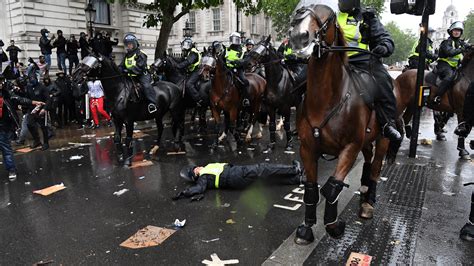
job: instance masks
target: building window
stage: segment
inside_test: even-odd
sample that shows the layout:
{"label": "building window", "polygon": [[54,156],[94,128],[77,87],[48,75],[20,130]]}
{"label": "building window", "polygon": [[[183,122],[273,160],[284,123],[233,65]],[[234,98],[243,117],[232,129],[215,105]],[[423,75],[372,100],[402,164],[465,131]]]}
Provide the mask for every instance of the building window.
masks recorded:
{"label": "building window", "polygon": [[220,8],[214,8],[213,10],[212,8],[213,22],[213,31],[220,31],[221,29],[221,12]]}
{"label": "building window", "polygon": [[107,0],[93,0],[93,4],[94,8],[96,11],[95,24],[101,24],[110,25],[110,9],[109,4],[105,1]]}
{"label": "building window", "polygon": [[195,11],[191,11],[189,12],[189,16],[188,23],[189,21],[189,26],[192,30],[193,33],[196,33],[196,15]]}
{"label": "building window", "polygon": [[269,35],[270,33],[270,19],[269,17],[265,17],[265,22],[264,29],[265,35]]}
{"label": "building window", "polygon": [[252,15],[251,18],[251,34],[256,34],[257,32],[257,19],[255,15]]}

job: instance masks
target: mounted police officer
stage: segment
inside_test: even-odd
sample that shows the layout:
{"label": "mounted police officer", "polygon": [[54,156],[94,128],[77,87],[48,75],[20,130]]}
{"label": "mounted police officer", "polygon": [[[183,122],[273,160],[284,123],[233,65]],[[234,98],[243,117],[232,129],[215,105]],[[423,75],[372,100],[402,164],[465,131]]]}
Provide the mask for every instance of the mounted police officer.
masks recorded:
{"label": "mounted police officer", "polygon": [[285,67],[289,70],[290,76],[294,82],[294,84],[299,85],[306,81],[307,75],[307,67],[306,60],[302,60],[295,55],[290,42],[288,38],[285,38],[278,48],[277,53],[283,58],[282,62]]}
{"label": "mounted police officer", "polygon": [[204,100],[200,96],[199,92],[196,86],[200,76],[199,70],[199,66],[201,62],[201,55],[195,46],[191,38],[186,38],[181,42],[182,54],[184,60],[177,64],[177,68],[186,71],[188,76],[185,87],[187,93],[192,99],[200,107],[204,105]]}
{"label": "mounted police officer", "polygon": [[[429,65],[438,59],[438,56],[433,48],[433,42],[431,39],[432,34],[436,31],[434,29],[430,27],[428,30],[427,44],[426,51],[426,64],[425,69],[429,69]],[[420,44],[418,39],[414,44],[408,59],[409,65],[408,64],[408,69],[417,69],[418,67],[419,57],[419,53],[420,49],[419,48]]]}
{"label": "mounted police officer", "polygon": [[437,67],[437,73],[442,81],[439,86],[435,97],[433,101],[437,104],[441,103],[441,99],[444,94],[453,84],[455,76],[455,72],[459,65],[463,57],[463,53],[466,49],[471,48],[469,44],[460,39],[463,33],[464,27],[463,23],[460,21],[456,21],[447,30],[450,37],[442,42],[439,49],[439,57]]}
{"label": "mounted police officer", "polygon": [[350,47],[355,47],[370,51],[378,57],[375,57],[369,54],[356,51],[352,51],[347,53],[349,57],[349,63],[357,68],[370,70],[376,81],[378,88],[375,94],[375,108],[378,122],[381,126],[383,135],[393,141],[400,142],[402,138],[395,126],[395,121],[397,116],[396,101],[393,91],[392,79],[379,58],[390,56],[394,50],[394,42],[377,17],[373,10],[361,8],[360,0],[338,0],[340,12],[337,17],[338,23],[344,33],[345,39]]}
{"label": "mounted police officer", "polygon": [[132,78],[137,78],[141,85],[143,89],[145,96],[149,102],[148,107],[148,112],[152,113],[156,112],[157,108],[156,98],[156,93],[151,84],[152,80],[147,68],[147,55],[139,49],[139,44],[137,39],[134,35],[129,33],[125,35],[124,40],[124,44],[127,50],[127,52],[120,66],[123,72],[127,74]]}
{"label": "mounted police officer", "polygon": [[244,72],[246,64],[243,59],[244,54],[242,50],[241,41],[241,35],[237,32],[233,32],[229,37],[230,45],[225,52],[226,66],[236,72],[237,72],[238,77],[242,83],[243,87],[241,86],[236,86],[243,88],[239,88],[242,99],[242,104],[245,108],[250,106],[250,102],[248,98],[249,82],[245,76]]}

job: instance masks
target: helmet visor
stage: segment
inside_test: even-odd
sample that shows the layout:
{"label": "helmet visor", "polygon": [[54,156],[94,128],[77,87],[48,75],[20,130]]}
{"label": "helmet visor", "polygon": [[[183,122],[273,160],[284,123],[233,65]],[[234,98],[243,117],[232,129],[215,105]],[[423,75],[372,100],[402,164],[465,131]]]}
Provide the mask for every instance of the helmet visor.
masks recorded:
{"label": "helmet visor", "polygon": [[241,43],[241,38],[237,36],[231,36],[230,39],[230,43],[236,45],[240,45]]}
{"label": "helmet visor", "polygon": [[182,45],[182,49],[185,50],[190,50],[192,47],[192,42],[188,40],[184,40],[186,41],[183,41]]}

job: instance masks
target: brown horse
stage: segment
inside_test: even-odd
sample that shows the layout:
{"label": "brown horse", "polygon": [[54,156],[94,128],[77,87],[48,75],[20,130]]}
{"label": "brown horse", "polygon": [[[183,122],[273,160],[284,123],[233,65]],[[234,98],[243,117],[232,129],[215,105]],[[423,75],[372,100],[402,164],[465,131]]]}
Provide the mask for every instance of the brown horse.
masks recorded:
{"label": "brown horse", "polygon": [[[339,158],[335,171],[328,181],[321,189],[321,194],[326,197],[324,220],[326,230],[331,237],[338,238],[344,233],[346,223],[337,220],[337,205],[339,195],[345,185],[343,181],[352,167],[360,151],[363,152],[365,162],[362,176],[361,203],[359,215],[364,218],[372,218],[376,192],[376,185],[379,178],[383,159],[386,154],[389,164],[394,161],[399,146],[382,137],[381,132],[374,113],[364,101],[360,95],[360,88],[368,87],[366,82],[356,86],[354,81],[355,75],[349,68],[346,54],[339,51],[348,49],[344,40],[343,33],[337,25],[335,12],[329,7],[325,5],[301,6],[293,20],[290,36],[293,47],[300,56],[311,56],[308,65],[307,91],[303,102],[297,114],[297,130],[301,141],[300,154],[306,173],[307,179],[304,196],[305,208],[305,219],[303,224],[298,227],[295,240],[296,244],[308,244],[314,240],[311,227],[316,223],[316,206],[319,200],[318,181],[318,160],[324,154],[334,155]],[[399,115],[404,106],[398,106]],[[401,96],[395,90],[395,95],[397,99]],[[375,141],[375,157],[373,149]],[[402,122],[400,118],[397,124]],[[401,125],[396,126],[402,129]]]}
{"label": "brown horse", "polygon": [[[464,100],[468,86],[474,77],[474,60],[471,59],[474,57],[474,49],[469,49],[466,53],[461,63],[462,67],[459,68],[452,88],[445,93],[440,104],[439,105],[429,104],[428,107],[434,110],[445,112],[457,113],[458,123],[464,122],[463,112]],[[405,101],[401,104],[409,106],[403,116],[405,124],[408,124],[412,118],[414,109],[412,107],[415,100],[416,88],[416,70],[408,70],[397,77],[395,81],[400,85]],[[425,72],[425,85],[430,86],[430,95],[428,100],[431,103],[438,89],[436,85],[436,77],[434,73],[429,72]],[[459,136],[457,149],[459,150],[459,156],[463,159],[470,159],[469,154],[464,145],[465,139]]]}
{"label": "brown horse", "polygon": [[[213,146],[216,146],[222,138],[220,133],[226,133],[229,131],[233,134],[238,144],[240,144],[240,132],[236,128],[237,121],[240,113],[244,112],[241,107],[241,97],[236,84],[235,75],[225,65],[224,54],[219,55],[213,50],[213,55],[216,60],[213,72],[212,87],[210,93],[211,111],[216,124],[215,130],[217,134],[216,140]],[[249,121],[252,126],[256,121],[256,115],[260,110],[261,103],[266,86],[266,81],[259,75],[252,73],[245,73],[246,77],[250,84],[249,92],[250,108],[248,121]],[[223,130],[219,130],[220,119],[220,115],[223,110],[225,118],[225,126]],[[209,73],[207,68],[205,72]]]}

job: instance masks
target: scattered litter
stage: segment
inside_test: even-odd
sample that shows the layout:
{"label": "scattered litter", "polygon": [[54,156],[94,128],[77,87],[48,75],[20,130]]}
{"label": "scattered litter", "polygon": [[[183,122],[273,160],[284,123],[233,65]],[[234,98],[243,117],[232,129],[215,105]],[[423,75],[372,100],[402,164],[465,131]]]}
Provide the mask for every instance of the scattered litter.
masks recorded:
{"label": "scattered litter", "polygon": [[24,148],[18,149],[15,151],[23,153],[27,153],[32,151],[34,150],[28,147]]}
{"label": "scattered litter", "polygon": [[232,206],[228,203],[226,203],[220,206],[226,208]]}
{"label": "scattered litter", "polygon": [[230,213],[234,214],[238,212],[236,211],[230,211]]}
{"label": "scattered litter", "polygon": [[381,181],[385,182],[386,181],[388,180],[388,177],[380,177]]}
{"label": "scattered litter", "polygon": [[430,139],[421,139],[420,143],[422,144],[420,145],[432,145],[432,140]]}
{"label": "scattered litter", "polygon": [[211,254],[211,261],[210,261],[206,259],[202,261],[202,264],[209,265],[222,265],[237,264],[239,263],[239,259],[221,260],[216,253],[212,253],[214,254]]}
{"label": "scattered litter", "polygon": [[123,183],[122,183],[116,186],[120,187],[126,184],[125,183],[124,181]]}
{"label": "scattered litter", "polygon": [[149,166],[153,165],[153,162],[152,161],[144,160],[143,161],[135,162],[129,167],[131,168],[135,168]]}
{"label": "scattered litter", "polygon": [[90,146],[93,144],[89,143],[82,143],[70,142],[67,144],[72,145],[73,145],[77,147],[86,146]]}
{"label": "scattered litter", "polygon": [[248,228],[251,229],[254,227],[252,225],[248,225]]}
{"label": "scattered litter", "polygon": [[11,202],[8,202],[6,206],[12,205],[11,204]]}
{"label": "scattered litter", "polygon": [[177,230],[163,228],[150,225],[140,230],[139,231],[123,242],[119,245],[122,247],[134,249],[149,247],[160,245],[162,243],[169,237]]}
{"label": "scattered litter", "polygon": [[145,178],[145,176],[142,176],[138,177],[139,180],[141,180]]}
{"label": "scattered litter", "polygon": [[239,150],[238,154],[242,154],[241,150],[240,152]]}
{"label": "scattered litter", "polygon": [[213,238],[215,239],[205,240],[201,240],[202,242],[207,243],[214,242],[220,240],[220,238]]}
{"label": "scattered litter", "polygon": [[73,155],[75,156],[71,156],[69,159],[70,161],[75,160],[79,160],[83,158],[85,156],[81,155]]}
{"label": "scattered litter", "polygon": [[268,158],[266,158],[265,161],[270,161],[270,159]]}
{"label": "scattered litter", "polygon": [[82,135],[81,138],[93,138],[97,135],[95,134],[84,134],[86,135]]}
{"label": "scattered litter", "polygon": [[254,151],[255,149],[255,147],[247,147],[247,150],[250,151]]}
{"label": "scattered litter", "polygon": [[395,194],[397,193],[397,191],[393,191],[390,193]]}
{"label": "scattered litter", "polygon": [[66,188],[63,183],[55,185],[39,190],[32,191],[34,192],[32,193],[38,194],[43,196],[47,196],[54,193],[64,189]]}
{"label": "scattered litter", "polygon": [[295,154],[295,152],[293,151],[289,151],[285,150],[284,153],[287,154]]}
{"label": "scattered litter", "polygon": [[115,195],[119,197],[120,196],[129,191],[130,190],[125,188],[123,189],[122,189],[113,193],[113,195]]}
{"label": "scattered litter", "polygon": [[233,219],[229,219],[225,221],[227,222],[225,223],[230,224],[235,224],[236,223]]}
{"label": "scattered litter", "polygon": [[356,190],[355,192],[354,190],[354,194],[360,195],[360,191]]}
{"label": "scattered litter", "polygon": [[362,225],[362,222],[358,221],[355,221],[355,224]]}
{"label": "scattered litter", "polygon": [[399,245],[400,243],[400,241],[398,240],[394,240],[396,241],[391,241],[390,244],[395,245]]}
{"label": "scattered litter", "polygon": [[44,260],[46,261],[41,260],[41,261],[34,263],[33,266],[41,266],[50,264],[54,262],[54,260]]}
{"label": "scattered litter", "polygon": [[182,228],[184,227],[186,223],[186,219],[185,219],[181,221],[178,220],[180,219],[176,219],[172,225],[178,228]]}
{"label": "scattered litter", "polygon": [[366,265],[370,265],[372,258],[371,256],[365,254],[353,252],[352,251],[346,263],[346,266]]}
{"label": "scattered litter", "polygon": [[106,254],[110,253],[110,250],[108,250],[104,253],[108,253]]}
{"label": "scattered litter", "polygon": [[186,154],[186,151],[171,151],[166,153],[168,154],[166,155],[182,155]]}
{"label": "scattered litter", "polygon": [[422,210],[428,210],[428,208],[424,207],[422,207]]}
{"label": "scattered litter", "polygon": [[443,192],[443,195],[452,196],[456,195],[454,194],[456,193],[449,192],[445,191],[447,192]]}
{"label": "scattered litter", "polygon": [[26,183],[25,181],[25,185],[31,185],[31,182],[27,181]]}
{"label": "scattered litter", "polygon": [[156,154],[159,149],[159,146],[158,145],[154,145],[152,149],[150,150],[149,154],[151,155]]}
{"label": "scattered litter", "polygon": [[198,146],[202,146],[204,144],[200,143],[196,143],[193,145]]}

